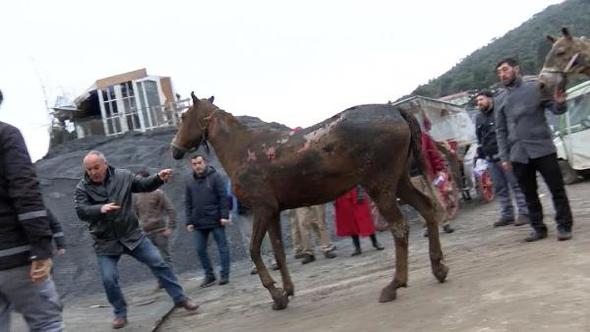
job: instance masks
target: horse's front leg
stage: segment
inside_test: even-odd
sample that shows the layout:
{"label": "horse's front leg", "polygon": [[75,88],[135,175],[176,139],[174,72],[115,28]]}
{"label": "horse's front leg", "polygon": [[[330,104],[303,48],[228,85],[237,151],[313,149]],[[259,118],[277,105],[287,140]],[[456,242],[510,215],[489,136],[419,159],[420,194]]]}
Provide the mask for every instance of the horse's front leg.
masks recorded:
{"label": "horse's front leg", "polygon": [[[272,308],[275,310],[281,310],[286,308],[288,304],[288,297],[283,289],[275,287],[275,283],[262,259],[260,250],[263,238],[268,228],[270,222],[278,222],[278,210],[275,210],[267,208],[254,210],[254,219],[250,250],[251,258],[257,268],[258,274],[263,285],[269,292],[274,302]],[[272,239],[275,237],[269,234],[274,249],[276,239]],[[287,264],[284,262],[276,261],[282,266]]]}

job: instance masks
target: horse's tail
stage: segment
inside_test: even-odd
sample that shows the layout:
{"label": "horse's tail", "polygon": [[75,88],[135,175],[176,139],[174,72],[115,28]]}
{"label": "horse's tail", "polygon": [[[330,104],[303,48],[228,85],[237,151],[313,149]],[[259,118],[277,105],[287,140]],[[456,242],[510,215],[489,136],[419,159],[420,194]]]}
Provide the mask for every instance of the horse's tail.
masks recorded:
{"label": "horse's tail", "polygon": [[411,114],[407,111],[400,108],[399,111],[401,115],[408,124],[410,130],[411,138],[409,150],[407,155],[413,155],[414,166],[417,167],[421,174],[425,173],[424,172],[424,163],[421,145],[421,129],[418,120]]}

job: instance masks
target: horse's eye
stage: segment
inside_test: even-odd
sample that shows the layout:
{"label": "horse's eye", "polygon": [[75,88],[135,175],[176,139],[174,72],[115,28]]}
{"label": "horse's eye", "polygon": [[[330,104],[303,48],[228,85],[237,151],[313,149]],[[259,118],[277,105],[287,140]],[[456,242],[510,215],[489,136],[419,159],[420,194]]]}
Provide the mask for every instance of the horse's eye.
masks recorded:
{"label": "horse's eye", "polygon": [[556,56],[561,56],[565,55],[566,51],[562,49],[558,49],[556,52]]}

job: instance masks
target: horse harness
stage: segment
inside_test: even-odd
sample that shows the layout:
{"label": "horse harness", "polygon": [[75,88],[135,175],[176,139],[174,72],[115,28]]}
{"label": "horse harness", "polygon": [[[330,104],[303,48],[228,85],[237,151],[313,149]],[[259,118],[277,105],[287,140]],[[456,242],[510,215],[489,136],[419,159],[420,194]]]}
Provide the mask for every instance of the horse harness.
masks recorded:
{"label": "horse harness", "polygon": [[566,74],[570,72],[574,66],[579,65],[578,60],[581,59],[580,54],[580,52],[576,52],[572,57],[564,69],[562,70],[550,67],[551,68],[542,68],[541,73],[559,74],[563,76],[565,79]]}
{"label": "horse harness", "polygon": [[210,115],[202,119],[201,124],[201,134],[202,132],[201,139],[199,145],[195,146],[196,147],[188,148],[182,147],[173,143],[170,144],[171,146],[185,154],[190,153],[195,151],[202,145],[203,145],[206,153],[209,154],[210,150],[208,142],[208,129],[210,122],[209,120],[212,118],[219,109],[213,110]]}

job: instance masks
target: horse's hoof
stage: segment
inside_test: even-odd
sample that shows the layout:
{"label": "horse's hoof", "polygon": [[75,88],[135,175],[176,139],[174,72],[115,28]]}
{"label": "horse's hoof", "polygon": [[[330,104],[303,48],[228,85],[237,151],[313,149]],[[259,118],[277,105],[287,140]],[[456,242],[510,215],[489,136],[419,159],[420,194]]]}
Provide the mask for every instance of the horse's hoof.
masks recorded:
{"label": "horse's hoof", "polygon": [[287,308],[289,301],[287,296],[286,295],[282,297],[277,299],[273,299],[274,301],[272,308],[274,310],[282,310]]}
{"label": "horse's hoof", "polygon": [[287,293],[282,289],[280,288],[276,288],[271,291],[271,295],[274,302],[272,306],[273,310],[282,310],[286,308],[287,308],[289,301]]}
{"label": "horse's hoof", "polygon": [[393,285],[388,285],[382,289],[381,294],[379,300],[380,303],[390,302],[396,299],[396,289]]}
{"label": "horse's hoof", "polygon": [[285,292],[287,296],[294,296],[294,287],[292,286],[290,287],[285,287]]}
{"label": "horse's hoof", "polygon": [[439,282],[441,283],[445,282],[449,269],[446,265],[442,264],[440,264],[440,267],[434,271],[434,275]]}

